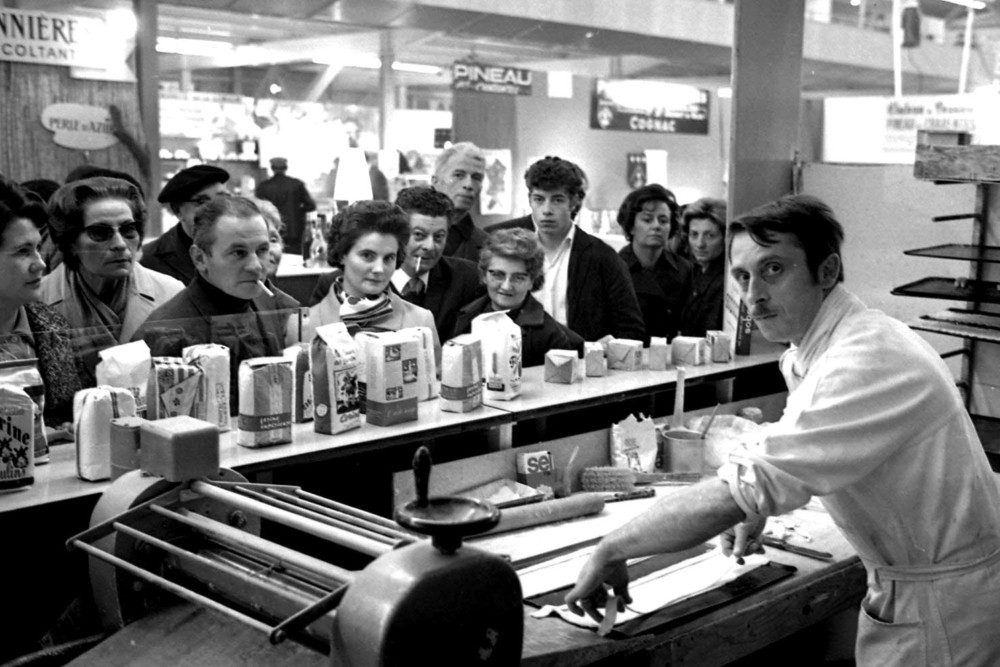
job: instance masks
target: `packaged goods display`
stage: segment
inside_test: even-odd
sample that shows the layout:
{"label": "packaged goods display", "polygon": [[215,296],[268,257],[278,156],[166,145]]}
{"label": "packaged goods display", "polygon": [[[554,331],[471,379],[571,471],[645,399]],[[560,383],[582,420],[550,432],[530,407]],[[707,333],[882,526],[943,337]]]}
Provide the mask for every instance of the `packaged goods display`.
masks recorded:
{"label": "packaged goods display", "polygon": [[579,378],[577,356],[576,352],[564,350],[550,350],[545,354],[544,375],[544,382],[572,384]]}
{"label": "packaged goods display", "polygon": [[666,370],[670,362],[670,347],[665,337],[651,337],[648,352],[648,366],[649,370]]}
{"label": "packaged goods display", "polygon": [[227,346],[216,344],[203,344],[186,347],[182,350],[182,357],[184,361],[197,367],[202,371],[201,388],[195,400],[191,416],[214,424],[223,432],[231,429],[230,410],[230,351]]}
{"label": "packaged goods display", "polygon": [[241,362],[238,375],[239,389],[239,406],[237,444],[247,447],[260,447],[292,442],[291,414],[292,410],[292,389],[293,381],[292,362],[284,357],[259,357]]}
{"label": "packaged goods display", "polygon": [[521,394],[522,380],[522,350],[521,327],[507,316],[506,311],[485,313],[473,318],[471,326],[471,333],[480,336],[482,348],[482,366],[484,377],[484,398],[494,400],[510,400]]}
{"label": "packaged goods display", "polygon": [[150,349],[146,343],[140,340],[104,349],[99,352],[100,360],[96,367],[96,385],[105,385],[129,389],[133,393],[136,403],[137,413],[141,415],[147,414],[147,394],[151,369],[151,356]]}
{"label": "packaged goods display", "polygon": [[731,361],[733,343],[730,334],[720,330],[710,330],[706,332],[706,342],[710,349],[710,358],[712,362],[718,363],[722,363]]}
{"label": "packaged goods display", "polygon": [[602,377],[607,375],[608,367],[604,345],[598,342],[584,342],[584,355],[585,375],[588,377]]}
{"label": "packaged goods display", "polygon": [[45,395],[45,389],[41,375],[36,365],[37,359],[26,359],[0,362],[0,384],[9,384],[20,387],[34,401],[34,427],[33,446],[34,466],[50,462],[49,449],[44,425]]}
{"label": "packaged goods display", "polygon": [[34,402],[22,388],[11,384],[0,384],[0,491],[16,489],[28,486],[34,483]]}
{"label": "packaged goods display", "polygon": [[446,342],[442,347],[440,409],[449,412],[467,412],[482,406],[482,344],[479,336],[470,333],[458,336]]}
{"label": "packaged goods display", "polygon": [[437,367],[433,333],[429,327],[410,327],[399,330],[402,333],[407,333],[417,339],[421,347],[421,352],[418,358],[418,401],[425,401],[437,398],[438,394]]}
{"label": "packaged goods display", "polygon": [[702,365],[708,362],[710,357],[708,345],[704,337],[678,336],[671,341],[671,360],[674,365],[682,365],[693,366]]}
{"label": "packaged goods display", "polygon": [[191,416],[202,389],[203,370],[179,357],[152,357],[147,396],[147,418],[156,419],[183,415]]}
{"label": "packaged goods display", "polygon": [[283,356],[291,361],[293,370],[292,419],[295,424],[313,420],[313,397],[312,378],[309,361],[309,345],[305,343],[299,343],[283,350]]}
{"label": "packaged goods display", "polygon": [[642,342],[637,340],[623,339],[610,339],[606,345],[606,353],[609,369],[615,370],[636,371],[641,368],[642,354]]}
{"label": "packaged goods display", "polygon": [[385,426],[417,419],[418,371],[418,358],[421,353],[421,346],[412,334],[400,332],[383,332],[369,338],[366,348],[367,393],[366,402],[366,423],[376,425]]}
{"label": "packaged goods display", "polygon": [[358,387],[358,349],[342,322],[318,327],[310,349],[310,360],[313,383],[314,429],[318,433],[334,434],[360,427],[360,413]]}
{"label": "packaged goods display", "polygon": [[77,475],[83,479],[93,481],[108,479],[111,475],[111,420],[124,417],[135,417],[137,413],[134,395],[128,389],[108,386],[99,386],[78,391],[74,397],[74,435],[77,458]]}

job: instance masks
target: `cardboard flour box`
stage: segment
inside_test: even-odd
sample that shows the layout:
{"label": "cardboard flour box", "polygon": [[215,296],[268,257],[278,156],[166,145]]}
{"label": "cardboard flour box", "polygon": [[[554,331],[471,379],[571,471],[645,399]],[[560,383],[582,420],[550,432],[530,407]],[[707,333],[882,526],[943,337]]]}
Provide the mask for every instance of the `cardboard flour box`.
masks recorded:
{"label": "cardboard flour box", "polygon": [[35,426],[34,413],[34,402],[21,387],[11,384],[0,384],[0,432],[4,437],[0,439],[0,492],[31,485],[34,481],[34,430]]}
{"label": "cardboard flour box", "polygon": [[440,410],[452,412],[468,412],[482,405],[482,349],[480,337],[471,333],[458,336],[446,342],[442,347]]}
{"label": "cardboard flour box", "polygon": [[231,429],[230,414],[230,350],[227,346],[218,344],[200,344],[183,348],[182,357],[184,361],[197,367],[202,371],[201,391],[196,399],[191,416],[216,425],[220,431],[227,431]]}
{"label": "cardboard flour box", "polygon": [[239,406],[237,444],[248,447],[259,447],[292,442],[292,430],[291,426],[293,373],[291,361],[283,357],[261,357],[242,361],[238,370],[239,393]]}
{"label": "cardboard flour box", "polygon": [[360,411],[358,391],[358,372],[357,347],[342,322],[317,327],[310,349],[310,365],[313,384],[314,430],[319,433],[334,434],[360,427]]}
{"label": "cardboard flour box", "polygon": [[202,370],[178,357],[153,357],[147,393],[147,416],[150,420],[183,415],[193,416],[194,408],[202,390]]}
{"label": "cardboard flour box", "polygon": [[522,342],[520,325],[511,320],[506,311],[483,313],[473,319],[471,325],[471,334],[480,336],[482,348],[482,367],[484,376],[485,398],[496,400],[510,400],[520,395],[522,386]]}
{"label": "cardboard flour box", "polygon": [[367,391],[366,404],[366,420],[368,424],[384,426],[417,419],[418,373],[418,358],[421,353],[421,346],[412,334],[398,332],[379,333],[369,340],[366,346]]}

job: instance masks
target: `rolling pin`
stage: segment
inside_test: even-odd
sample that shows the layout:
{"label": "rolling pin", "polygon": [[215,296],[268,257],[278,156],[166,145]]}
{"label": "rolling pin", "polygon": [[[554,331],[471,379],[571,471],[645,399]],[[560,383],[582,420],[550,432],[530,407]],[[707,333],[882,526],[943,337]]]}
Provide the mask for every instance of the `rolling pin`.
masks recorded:
{"label": "rolling pin", "polygon": [[565,498],[549,500],[503,509],[498,525],[482,534],[488,535],[556,522],[597,513],[603,510],[605,502],[603,495],[599,493],[578,493]]}

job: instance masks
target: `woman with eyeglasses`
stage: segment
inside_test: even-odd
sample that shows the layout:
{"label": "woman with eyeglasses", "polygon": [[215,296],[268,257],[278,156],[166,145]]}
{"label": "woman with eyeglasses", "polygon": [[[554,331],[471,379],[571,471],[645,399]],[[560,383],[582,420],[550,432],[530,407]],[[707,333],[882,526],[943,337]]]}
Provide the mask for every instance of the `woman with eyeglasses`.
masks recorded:
{"label": "woman with eyeglasses", "polygon": [[14,182],[0,177],[0,297],[0,361],[5,362],[33,359],[42,378],[46,396],[44,417],[47,425],[57,428],[72,420],[72,404],[75,391],[81,388],[80,371],[73,354],[68,322],[58,311],[40,302],[42,278],[45,266],[41,256],[41,229],[46,223],[47,215],[43,205],[30,199]]}
{"label": "woman with eyeglasses", "polygon": [[75,352],[83,361],[93,385],[99,350],[128,341],[150,313],[183,289],[181,281],[138,265],[137,256],[145,229],[146,207],[137,188],[129,182],[116,178],[96,177],[66,184],[53,195],[49,203],[49,222],[53,239],[63,254],[64,263],[41,281],[42,301],[56,308],[71,323]]}
{"label": "woman with eyeglasses", "polygon": [[546,352],[551,349],[582,350],[584,339],[580,335],[553,319],[530,293],[542,287],[544,279],[544,252],[534,233],[520,228],[493,231],[480,251],[479,268],[480,276],[487,289],[487,295],[471,302],[460,310],[452,336],[470,332],[472,320],[477,316],[492,311],[506,311],[508,316],[522,328],[522,367],[543,365]]}

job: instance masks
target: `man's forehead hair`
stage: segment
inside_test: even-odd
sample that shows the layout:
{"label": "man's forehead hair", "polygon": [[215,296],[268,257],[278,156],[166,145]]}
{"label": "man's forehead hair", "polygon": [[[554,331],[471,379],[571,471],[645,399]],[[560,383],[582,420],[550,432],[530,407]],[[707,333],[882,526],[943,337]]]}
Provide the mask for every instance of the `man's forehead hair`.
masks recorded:
{"label": "man's forehead hair", "polygon": [[435,163],[435,172],[437,173],[450,166],[453,161],[463,157],[467,157],[479,163],[485,168],[485,155],[481,148],[470,142],[459,142],[444,149],[438,156]]}

